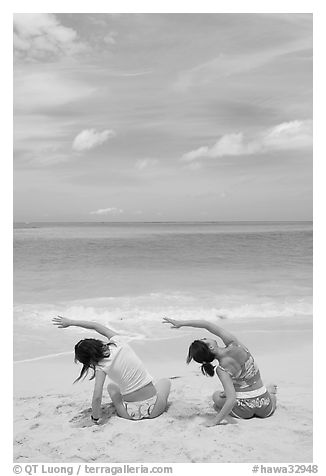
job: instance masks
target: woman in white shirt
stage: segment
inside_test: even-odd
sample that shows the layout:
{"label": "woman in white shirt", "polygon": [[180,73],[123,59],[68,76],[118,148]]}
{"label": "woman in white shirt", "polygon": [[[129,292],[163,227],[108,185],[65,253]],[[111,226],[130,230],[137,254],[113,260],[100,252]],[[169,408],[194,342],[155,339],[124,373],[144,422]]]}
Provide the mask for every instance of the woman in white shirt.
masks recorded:
{"label": "woman in white shirt", "polygon": [[90,381],[95,378],[95,382],[92,403],[92,413],[91,418],[94,423],[98,423],[101,417],[101,406],[104,382],[107,376],[114,383],[109,383],[107,387],[110,396],[119,416],[126,419],[137,420],[148,418],[154,418],[162,414],[166,408],[171,384],[169,379],[162,379],[155,383],[139,358],[130,346],[125,342],[125,338],[105,326],[95,322],[74,320],[59,316],[51,321],[60,328],[75,326],[93,330],[106,337],[108,341],[104,341],[97,339],[84,339],[78,342],[75,347],[75,361],[82,363],[83,367],[77,381],[86,376],[89,370],[93,371]]}

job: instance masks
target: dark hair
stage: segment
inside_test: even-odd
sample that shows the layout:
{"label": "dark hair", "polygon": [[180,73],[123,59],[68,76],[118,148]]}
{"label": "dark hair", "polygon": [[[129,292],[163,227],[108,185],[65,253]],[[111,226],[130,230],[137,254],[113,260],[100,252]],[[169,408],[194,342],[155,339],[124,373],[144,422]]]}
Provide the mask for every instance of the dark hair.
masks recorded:
{"label": "dark hair", "polygon": [[188,355],[186,361],[188,365],[192,359],[199,363],[202,363],[201,368],[202,373],[207,376],[214,377],[214,367],[211,363],[215,358],[215,356],[210,350],[207,344],[200,340],[195,340],[190,346]]}
{"label": "dark hair", "polygon": [[105,343],[98,339],[88,338],[80,341],[75,345],[75,363],[79,362],[83,364],[83,367],[78,378],[73,382],[75,383],[81,379],[81,378],[85,378],[90,368],[93,370],[93,374],[90,379],[90,380],[94,379],[95,375],[96,365],[104,358],[109,356],[110,354],[108,347],[110,345],[116,345],[112,343]]}

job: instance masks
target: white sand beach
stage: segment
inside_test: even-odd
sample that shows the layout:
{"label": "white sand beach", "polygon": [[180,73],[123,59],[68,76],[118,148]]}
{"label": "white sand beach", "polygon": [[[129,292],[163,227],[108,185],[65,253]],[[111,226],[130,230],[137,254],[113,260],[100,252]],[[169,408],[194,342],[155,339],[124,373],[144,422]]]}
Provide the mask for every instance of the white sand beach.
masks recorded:
{"label": "white sand beach", "polygon": [[312,327],[310,319],[289,319],[265,319],[242,321],[225,321],[225,327],[234,332],[250,349],[257,361],[265,384],[274,383],[278,384],[278,409],[270,419],[235,420],[234,424],[207,428],[203,423],[214,414],[211,398],[213,391],[221,387],[217,377],[211,378],[203,377],[197,364],[186,366],[185,359],[189,343],[199,334],[190,329],[182,333],[178,330],[171,330],[171,339],[148,341],[134,341],[132,345],[155,378],[172,377],[172,386],[168,411],[156,419],[136,422],[121,419],[116,415],[106,391],[103,400],[103,418],[100,426],[90,424],[92,381],[71,385],[78,374],[78,368],[73,362],[73,354],[14,364],[14,462],[135,462],[208,463],[231,462],[312,462]]}
{"label": "white sand beach", "polygon": [[[323,398],[323,391],[313,392],[313,274],[321,275],[322,258],[314,260],[313,189],[313,16],[311,11],[260,11],[204,12],[199,8],[167,12],[166,4],[156,12],[105,12],[17,13],[13,15],[14,102],[13,167],[5,177],[14,173],[13,204],[7,192],[3,201],[9,208],[5,223],[13,217],[13,229],[3,236],[13,237],[13,248],[4,243],[4,295],[8,302],[2,321],[12,321],[8,342],[13,348],[13,439],[13,458],[22,472],[21,463],[54,463],[59,473],[61,463],[170,463],[313,463],[313,409],[316,417],[315,435],[322,412],[313,406],[313,396]],[[166,411],[159,418],[137,421],[119,418],[104,384],[102,416],[97,425],[91,418],[94,380],[75,383],[82,366],[74,363],[74,346],[80,339],[99,336],[85,322],[93,321],[128,338],[156,383],[160,378],[171,378],[171,391]],[[184,321],[196,320],[213,322],[232,332],[250,351],[258,365],[264,386],[277,385],[277,411],[267,419],[230,420],[218,426],[206,426],[216,418],[211,394],[223,388],[218,377],[204,377],[197,362],[186,363],[189,346],[194,340],[213,335],[199,328],[170,329],[162,317]],[[126,358],[126,367],[115,362],[126,388],[143,391],[144,375]],[[65,329],[51,323],[57,315],[80,322]],[[244,378],[255,378],[250,360]],[[87,365],[98,358],[78,356]],[[96,417],[100,398],[94,397],[94,413]],[[233,388],[227,376],[224,389]],[[228,355],[214,352],[221,360]],[[323,323],[322,312],[316,321]],[[314,459],[319,451],[316,441]]]}

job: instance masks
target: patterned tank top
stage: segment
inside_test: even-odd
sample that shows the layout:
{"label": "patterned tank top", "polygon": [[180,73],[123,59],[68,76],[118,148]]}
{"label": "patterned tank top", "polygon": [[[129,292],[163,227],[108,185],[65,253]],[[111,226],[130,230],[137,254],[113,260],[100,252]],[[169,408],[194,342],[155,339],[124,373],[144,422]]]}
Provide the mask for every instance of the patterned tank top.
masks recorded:
{"label": "patterned tank top", "polygon": [[219,365],[217,366],[221,369],[227,372],[231,377],[233,382],[238,388],[242,390],[250,387],[256,383],[260,378],[260,373],[258,367],[249,351],[243,346],[239,344],[233,343],[229,345],[236,345],[244,349],[247,353],[248,358],[242,365],[237,375],[233,375],[230,371]]}

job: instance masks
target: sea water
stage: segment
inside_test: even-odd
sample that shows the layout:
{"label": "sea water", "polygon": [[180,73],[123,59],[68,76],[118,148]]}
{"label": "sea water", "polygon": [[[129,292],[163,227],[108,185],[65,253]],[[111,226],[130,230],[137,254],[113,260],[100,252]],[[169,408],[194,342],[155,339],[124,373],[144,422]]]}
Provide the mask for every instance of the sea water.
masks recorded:
{"label": "sea water", "polygon": [[96,320],[117,330],[141,338],[154,338],[167,335],[171,331],[161,323],[164,316],[180,319],[248,319],[252,318],[295,317],[299,319],[312,313],[312,222],[212,222],[206,223],[20,223],[14,224],[14,344],[16,361],[70,350],[78,332],[75,328],[59,329],[51,325],[51,319],[57,315],[86,320]]}

